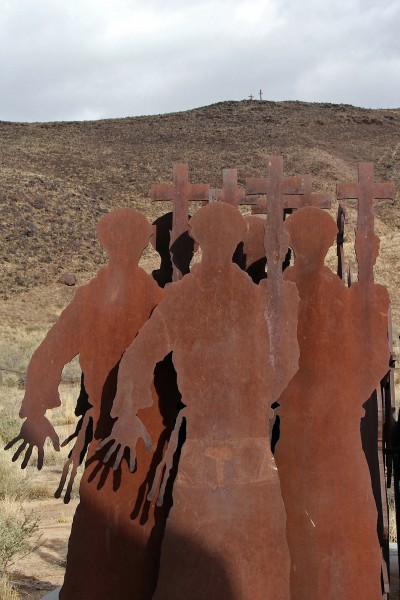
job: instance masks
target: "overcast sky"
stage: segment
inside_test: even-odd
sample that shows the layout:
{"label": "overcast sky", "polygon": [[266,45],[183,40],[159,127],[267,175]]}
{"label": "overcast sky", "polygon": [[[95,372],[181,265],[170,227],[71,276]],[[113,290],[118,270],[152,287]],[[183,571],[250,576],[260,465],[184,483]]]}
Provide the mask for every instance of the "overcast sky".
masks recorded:
{"label": "overcast sky", "polygon": [[351,104],[366,107],[400,107],[400,0],[49,0],[0,0],[0,120],[23,121],[80,120],[154,114],[185,110],[225,100],[242,100],[262,89],[264,99],[315,101]]}

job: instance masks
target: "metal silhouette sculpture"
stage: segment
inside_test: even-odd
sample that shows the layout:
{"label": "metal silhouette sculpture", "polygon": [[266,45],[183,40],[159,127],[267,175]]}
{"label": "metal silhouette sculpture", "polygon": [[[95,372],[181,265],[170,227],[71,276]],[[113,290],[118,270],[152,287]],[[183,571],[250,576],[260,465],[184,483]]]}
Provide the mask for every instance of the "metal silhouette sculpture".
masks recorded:
{"label": "metal silhouette sculpture", "polygon": [[[338,199],[358,198],[356,253],[359,268],[358,281],[345,286],[343,242],[344,208],[338,215],[339,235],[333,219],[320,209],[331,206],[328,196],[312,194],[310,176],[283,177],[283,157],[270,157],[267,177],[247,179],[245,189],[238,186],[236,169],[224,169],[222,190],[189,183],[188,164],[174,165],[174,184],[155,184],[151,193],[153,200],[172,200],[173,212],[158,219],[152,242],[162,259],[152,278],[138,267],[138,260],[149,239],[152,227],[139,212],[120,208],[98,222],[98,238],[110,256],[109,264],[87,285],[81,288],[34,354],[29,368],[20,416],[26,419],[18,436],[5,448],[19,446],[12,457],[26,467],[36,446],[39,469],[43,464],[45,439],[50,438],[57,450],[60,442],[46,412],[60,404],[58,389],[63,366],[79,353],[84,379],[76,411],[80,418],[74,433],[64,443],[75,442],[64,468],[56,495],[68,502],[78,466],[86,459],[69,546],[67,568],[60,600],[179,600],[183,599],[268,600],[352,599],[381,600],[381,553],[377,533],[377,514],[360,435],[361,408],[375,390],[390,398],[393,385],[389,378],[388,301],[386,290],[374,283],[373,269],[380,245],[373,226],[373,198],[394,197],[393,185],[374,183],[371,163],[360,164],[358,184],[339,184]],[[272,457],[269,433],[276,401],[280,404],[280,436]],[[324,266],[324,257],[337,234],[338,276]],[[242,217],[237,207],[252,204],[254,214],[265,213],[267,218]],[[190,238],[188,207],[191,200],[207,203],[192,216]],[[202,262],[189,269],[196,241],[201,245]],[[288,240],[295,253],[294,266],[288,267]],[[370,455],[382,452],[382,431]]]}
{"label": "metal silhouette sculpture", "polygon": [[[385,288],[374,284],[372,272],[374,250],[359,242],[356,246],[360,280],[349,288],[324,265],[325,256],[337,233],[336,225],[330,216],[315,208],[303,208],[288,218],[285,224],[295,256],[294,266],[285,271],[285,276],[297,285],[300,297],[298,328],[300,351],[299,369],[279,400],[281,436],[275,452],[288,519],[287,534],[291,557],[291,600],[319,598],[348,600],[361,594],[364,599],[381,600],[381,554],[377,533],[377,514],[371,488],[371,481],[360,438],[360,420],[364,412],[362,407],[388,369],[389,352],[387,338],[388,295]],[[365,235],[364,222],[361,217],[357,232],[358,240]]]}
{"label": "metal silhouette sculpture", "polygon": [[[393,374],[389,368],[393,364],[390,359],[387,367],[368,402],[365,403],[366,416],[363,420],[361,429],[363,448],[367,458],[371,475],[372,485],[378,512],[378,535],[382,547],[383,557],[382,569],[383,591],[387,594],[389,590],[389,520],[385,479],[384,451],[386,446],[390,446],[392,434],[390,430],[393,425],[392,411],[394,410],[394,389]],[[395,199],[395,189],[393,184],[388,182],[378,183],[374,181],[374,163],[363,162],[359,164],[358,183],[354,184],[343,183],[337,185],[337,196],[340,201],[350,198],[358,199],[358,215],[355,248],[358,265],[358,278],[360,290],[364,294],[363,303],[368,306],[371,286],[374,280],[373,268],[379,252],[379,239],[374,232],[374,199]],[[392,341],[391,314],[390,305],[387,309],[387,333],[390,352]],[[369,323],[365,322],[364,327],[368,328]],[[385,422],[385,432],[383,428]]]}
{"label": "metal silhouette sculpture", "polygon": [[[64,469],[57,495],[61,495],[68,478],[65,500],[69,500],[73,482],[88,436],[94,438],[89,447],[85,469],[80,486],[80,501],[75,515],[70,538],[66,576],[59,598],[73,600],[106,597],[131,598],[130,583],[132,578],[144,597],[154,578],[152,566],[157,558],[157,543],[149,547],[148,541],[155,528],[155,517],[151,509],[145,518],[140,514],[135,521],[130,517],[141,488],[151,470],[152,457],[145,449],[137,448],[141,458],[137,472],[133,474],[135,463],[123,461],[119,452],[120,465],[114,471],[104,468],[104,453],[96,453],[96,445],[110,432],[113,422],[110,416],[119,362],[124,351],[164,294],[153,279],[138,267],[138,260],[153,230],[144,215],[130,209],[119,209],[101,219],[97,227],[99,240],[110,256],[109,262],[89,284],[77,290],[74,300],[63,312],[33,356],[29,366],[25,394],[20,415],[26,418],[19,437],[8,445],[21,440],[21,446],[14,455],[14,460],[25,451],[22,467],[26,466],[35,444],[39,450],[39,469],[43,461],[43,443],[48,435],[58,447],[58,438],[45,415],[46,410],[59,406],[58,386],[63,366],[79,353],[80,364],[84,375],[89,404],[77,433],[77,440]],[[160,405],[159,397],[153,388],[155,406],[142,416],[156,443],[160,439],[160,455],[168,414],[174,411],[174,406],[167,406],[167,414]]]}
{"label": "metal silhouette sculpture", "polygon": [[[302,193],[298,193],[294,190],[290,190],[289,185],[287,194],[284,190],[283,205],[284,210],[290,212],[297,209],[308,206],[312,206],[324,209],[330,209],[332,202],[331,197],[326,194],[316,194],[312,193],[312,180],[310,174],[305,174],[301,176],[303,181],[302,189]],[[264,181],[258,178],[249,178],[247,181],[248,193],[253,194],[257,193],[261,196],[256,196],[253,203],[252,210],[252,215],[261,214],[266,214],[268,209],[268,199],[262,194],[266,194],[268,189]],[[269,161],[283,164],[282,157],[276,156],[272,156]]]}
{"label": "metal silhouette sculpture", "polygon": [[[184,422],[186,426],[186,438],[182,448],[173,493],[173,505],[168,519],[162,547],[159,579],[154,599],[175,600],[186,598],[268,599],[289,598],[289,559],[285,536],[285,516],[276,468],[269,446],[267,418],[270,406],[297,368],[295,323],[285,331],[292,350],[285,358],[270,353],[272,342],[269,331],[270,296],[264,286],[257,286],[230,260],[246,228],[245,220],[236,209],[224,203],[212,203],[197,211],[191,220],[191,233],[202,249],[202,262],[193,267],[191,274],[166,289],[166,294],[125,354],[120,366],[117,394],[112,413],[117,420],[109,437],[115,448],[124,443],[132,454],[138,440],[143,439],[148,446],[151,440],[138,415],[140,410],[152,404],[150,389],[155,364],[171,351],[185,408],[180,412],[164,465],[164,478],[156,481],[152,493],[161,485],[158,500],[161,504],[172,458],[177,447],[178,431]],[[281,295],[286,317],[296,314],[298,297],[294,286],[288,283]],[[285,371],[277,378],[274,371],[274,359]],[[232,585],[228,591],[219,564]],[[269,286],[276,284],[271,277]]]}

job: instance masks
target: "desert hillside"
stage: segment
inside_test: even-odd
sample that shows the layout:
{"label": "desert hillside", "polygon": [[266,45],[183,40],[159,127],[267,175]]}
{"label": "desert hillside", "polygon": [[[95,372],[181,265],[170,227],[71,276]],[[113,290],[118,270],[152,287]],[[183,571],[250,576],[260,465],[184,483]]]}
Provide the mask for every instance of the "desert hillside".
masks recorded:
{"label": "desert hillside", "polygon": [[[119,206],[139,207],[152,219],[167,208],[152,204],[148,195],[152,182],[170,180],[173,162],[189,162],[192,181],[209,183],[220,188],[222,167],[238,167],[240,181],[243,185],[245,176],[264,175],[267,155],[283,154],[285,174],[312,173],[314,191],[326,191],[333,195],[338,181],[355,181],[357,177],[357,161],[375,161],[377,181],[390,180],[400,189],[400,109],[372,110],[343,105],[291,102],[245,101],[221,103],[181,113],[88,122],[20,123],[0,122],[0,293],[7,306],[1,311],[10,315],[10,308],[21,294],[56,282],[63,271],[74,271],[80,283],[96,270],[105,259],[95,239],[94,226],[101,214]],[[377,267],[377,278],[390,287],[395,310],[395,322],[400,325],[400,314],[396,292],[399,287],[399,200],[376,202],[377,230],[381,238],[382,257]],[[348,233],[350,241],[355,214],[350,209]]]}
{"label": "desert hillside", "polygon": [[[381,239],[380,255],[375,269],[376,280],[389,287],[394,311],[394,340],[399,357],[400,305],[400,110],[369,110],[342,105],[289,102],[244,101],[222,103],[181,113],[90,122],[24,123],[0,122],[0,446],[14,438],[20,430],[19,408],[24,394],[26,368],[33,351],[67,303],[72,300],[76,288],[58,283],[63,272],[74,272],[80,285],[89,279],[106,259],[95,238],[95,224],[101,215],[114,208],[124,206],[139,208],[152,220],[170,208],[149,201],[151,183],[171,180],[173,162],[189,162],[191,180],[221,187],[221,170],[226,167],[237,167],[241,186],[247,177],[265,175],[267,156],[276,154],[283,155],[286,175],[312,173],[314,192],[329,192],[334,199],[337,182],[356,182],[358,161],[374,161],[376,181],[392,181],[397,188],[396,201],[380,200],[376,202],[376,229]],[[37,600],[62,583],[71,521],[77,501],[76,494],[72,505],[67,506],[52,497],[69,450],[56,453],[48,440],[46,444],[46,468],[39,472],[33,465],[23,472],[11,460],[12,452],[0,452],[0,521],[11,514],[16,524],[31,513],[41,535],[40,544],[34,535],[35,552],[14,561],[12,550],[8,573],[19,595],[0,577],[0,597],[5,599],[26,598]],[[75,359],[64,371],[60,391],[63,405],[52,414],[52,420],[62,441],[74,431],[77,419],[74,412],[80,388],[80,367]],[[354,202],[349,204],[345,240],[347,261],[355,267],[353,246],[356,214]],[[148,269],[156,265],[157,255],[147,252],[144,262]],[[391,513],[390,540],[396,541],[393,509]],[[336,253],[333,247],[328,264],[335,270]],[[397,397],[400,398],[399,368],[396,372]],[[15,512],[16,500],[28,512]],[[336,216],[337,201],[330,212]]]}

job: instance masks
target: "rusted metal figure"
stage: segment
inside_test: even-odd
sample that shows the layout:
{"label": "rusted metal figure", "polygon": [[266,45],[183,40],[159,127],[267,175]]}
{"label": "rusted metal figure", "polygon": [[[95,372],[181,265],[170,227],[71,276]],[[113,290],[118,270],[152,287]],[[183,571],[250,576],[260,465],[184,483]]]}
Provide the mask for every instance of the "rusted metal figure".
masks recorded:
{"label": "rusted metal figure", "polygon": [[[361,421],[361,438],[363,450],[368,464],[371,478],[372,489],[378,513],[377,530],[383,556],[382,567],[382,584],[383,600],[387,600],[390,586],[389,535],[389,519],[387,493],[387,487],[385,477],[385,462],[384,455],[391,442],[391,434],[390,425],[393,420],[392,407],[392,397],[386,392],[386,375],[378,387],[364,404],[365,414]],[[347,219],[345,205],[339,203],[337,215],[337,223],[338,231],[336,243],[337,249],[337,274],[345,283],[346,275],[344,246],[345,226]],[[389,325],[388,338],[390,342],[391,337]],[[348,287],[351,287],[351,281],[348,281]],[[390,465],[387,470],[389,478]]]}
{"label": "rusted metal figure", "polygon": [[[376,529],[376,510],[360,436],[362,406],[375,389],[379,399],[374,406],[390,411],[389,349],[387,344],[388,300],[386,290],[374,284],[373,269],[380,245],[373,228],[373,198],[391,197],[395,191],[389,184],[374,184],[372,164],[361,163],[358,183],[338,186],[339,199],[358,198],[357,259],[359,267],[358,282],[344,286],[342,239],[337,237],[339,268],[337,277],[324,264],[324,258],[337,232],[334,220],[320,209],[331,205],[327,196],[312,194],[310,176],[283,177],[283,157],[270,157],[267,177],[246,179],[246,189],[237,186],[237,169],[224,169],[222,190],[210,190],[207,184],[190,184],[187,164],[174,165],[174,183],[153,185],[152,200],[172,200],[174,213],[159,218],[153,244],[162,257],[160,268],[152,272],[160,287],[138,267],[138,260],[152,230],[147,220],[137,212],[123,208],[103,218],[98,225],[99,240],[110,255],[109,265],[80,290],[35,353],[30,364],[21,414],[25,419],[20,434],[7,447],[21,442],[13,457],[26,467],[36,445],[41,469],[47,436],[59,447],[58,436],[44,413],[59,405],[58,386],[64,364],[79,353],[88,396],[81,395],[78,427],[68,441],[75,440],[56,494],[69,500],[78,465],[87,457],[80,488],[80,502],[73,522],[62,600],[198,600],[222,598],[226,600],[352,600],[361,594],[364,600],[381,600],[380,578],[381,556]],[[275,450],[281,485],[270,446],[268,418],[278,399],[280,405],[281,435]],[[192,238],[188,237],[188,207],[191,200],[208,203],[191,217]],[[268,218],[242,217],[237,207],[248,203]],[[195,239],[202,248],[202,262],[188,272]],[[283,272],[290,238],[295,254],[294,265]],[[257,286],[231,261],[233,257],[250,274]],[[176,283],[161,290],[172,278]]]}
{"label": "rusted metal figure", "polygon": [[[183,446],[173,491],[173,506],[167,524],[162,548],[160,573],[154,600],[221,598],[229,600],[289,598],[289,560],[285,537],[285,518],[276,468],[269,448],[267,416],[270,405],[297,369],[296,319],[297,293],[291,283],[284,287],[281,297],[287,320],[286,337],[290,351],[285,357],[271,353],[271,296],[262,285],[256,286],[230,259],[246,228],[245,220],[236,209],[224,203],[211,203],[196,212],[191,221],[191,233],[202,249],[202,262],[179,282],[166,288],[166,295],[125,354],[120,366],[117,395],[111,414],[117,419],[108,441],[128,447],[131,455],[140,437],[150,446],[150,439],[139,417],[141,409],[152,404],[150,389],[155,364],[171,351],[185,408],[181,412],[164,461],[164,480],[155,482],[151,497],[161,483],[158,501],[162,500],[163,490],[177,442],[178,430],[183,421],[186,425],[186,440]],[[275,343],[276,348],[284,352],[287,345]],[[277,378],[275,371],[276,363],[283,369]],[[271,276],[269,286],[276,284]]]}
{"label": "rusted metal figure", "polygon": [[[290,337],[286,337],[286,328],[289,322],[293,323],[293,315],[289,317],[286,313],[286,308],[282,302],[282,287],[289,285],[283,283],[282,268],[288,249],[288,237],[283,228],[284,209],[285,195],[300,195],[304,190],[304,180],[303,176],[284,177],[283,170],[283,156],[273,156],[268,159],[268,175],[263,178],[246,178],[246,194],[250,196],[256,196],[260,194],[265,194],[267,219],[265,230],[265,238],[264,243],[268,269],[268,283],[267,288],[269,311],[266,316],[270,340],[270,356],[274,366],[274,377],[278,380],[285,371],[284,366],[279,361],[286,361],[291,352],[288,344]],[[288,381],[284,376],[280,385],[283,391]]]}
{"label": "rusted metal figure", "polygon": [[[356,244],[360,280],[349,288],[324,265],[324,258],[337,233],[335,222],[329,215],[317,208],[301,208],[284,222],[295,254],[294,266],[285,271],[285,277],[296,283],[300,296],[298,331],[300,350],[299,370],[280,398],[281,434],[275,453],[288,520],[287,534],[291,557],[291,600],[317,598],[344,600],[361,596],[367,600],[381,600],[381,555],[376,527],[377,517],[369,473],[360,440],[360,419],[363,415],[362,407],[387,371],[389,355],[387,339],[388,294],[383,287],[374,284],[371,269],[376,256],[375,250],[360,243]],[[361,200],[358,237],[372,236],[371,223],[363,220],[363,197]]]}
{"label": "rusted metal figure", "polygon": [[[391,436],[390,431],[383,432],[383,427],[386,422],[386,430],[390,427],[392,420],[392,396],[385,388],[385,381],[390,374],[390,360],[387,368],[370,399],[366,404],[366,417],[363,421],[361,430],[364,450],[368,459],[374,494],[378,511],[378,533],[384,557],[382,576],[383,582],[383,591],[386,595],[389,591],[388,571],[389,561],[388,543],[389,539],[389,522],[385,478],[385,470],[383,458],[385,444],[389,441]],[[339,200],[354,198],[358,200],[358,216],[355,247],[358,264],[358,276],[360,289],[365,295],[369,295],[369,287],[368,283],[373,282],[373,269],[379,250],[379,240],[374,231],[374,199],[395,199],[395,189],[393,183],[374,183],[374,163],[359,163],[359,175],[357,184],[337,184],[337,196]],[[388,337],[391,345],[390,317],[389,319],[390,307],[388,307]],[[364,304],[368,304],[368,297],[365,297]],[[377,431],[372,428],[375,422]]]}
{"label": "rusted metal figure", "polygon": [[13,459],[26,452],[22,466],[26,466],[35,445],[39,451],[39,469],[43,462],[43,444],[48,435],[58,448],[58,437],[45,415],[46,411],[59,405],[58,387],[63,366],[79,353],[90,405],[84,416],[75,445],[64,470],[58,492],[60,496],[69,476],[65,499],[68,501],[76,471],[89,436],[94,438],[89,447],[85,470],[80,484],[80,501],[74,519],[69,545],[66,575],[60,598],[64,600],[89,600],[97,598],[131,599],[133,586],[141,598],[150,598],[156,577],[159,549],[168,507],[160,508],[157,516],[145,498],[148,485],[146,481],[154,471],[156,463],[161,459],[170,420],[173,427],[178,399],[172,388],[169,374],[166,385],[162,364],[156,374],[156,388],[152,390],[155,405],[143,412],[142,417],[155,442],[155,457],[139,446],[137,450],[140,459],[136,473],[134,460],[122,461],[123,451],[117,452],[118,464],[114,471],[104,466],[103,460],[108,450],[96,452],[97,443],[109,434],[113,423],[110,412],[114,396],[118,364],[124,351],[164,294],[151,277],[138,267],[138,260],[152,232],[151,226],[143,215],[130,209],[120,209],[102,218],[97,227],[99,240],[110,256],[109,264],[87,285],[77,290],[74,300],[64,311],[34,354],[28,369],[25,395],[20,414],[26,420],[16,441],[22,442]]}

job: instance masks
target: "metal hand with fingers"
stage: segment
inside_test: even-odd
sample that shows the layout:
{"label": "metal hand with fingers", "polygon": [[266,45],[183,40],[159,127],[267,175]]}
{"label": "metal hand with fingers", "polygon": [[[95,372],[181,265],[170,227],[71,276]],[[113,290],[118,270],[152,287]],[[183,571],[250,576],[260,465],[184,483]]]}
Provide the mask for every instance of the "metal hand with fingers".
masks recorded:
{"label": "metal hand with fingers", "polygon": [[129,468],[132,473],[135,469],[136,465],[136,445],[140,437],[143,439],[146,448],[150,453],[152,450],[152,441],[146,428],[140,419],[135,415],[132,420],[127,420],[118,418],[113,427],[112,433],[97,446],[97,450],[100,450],[108,444],[112,442],[103,460],[104,463],[108,463],[113,455],[117,453],[115,459],[112,463],[112,467],[115,471],[119,468],[126,448],[129,449],[130,455],[129,464]]}
{"label": "metal hand with fingers", "polygon": [[35,446],[38,448],[38,459],[37,466],[40,471],[43,467],[44,455],[44,447],[46,439],[50,438],[56,451],[60,450],[59,438],[54,428],[44,415],[40,417],[36,415],[33,417],[28,417],[22,426],[19,434],[5,446],[5,450],[10,449],[19,442],[22,442],[12,457],[13,462],[17,461],[24,451],[25,455],[21,464],[22,469],[26,468],[31,457]]}
{"label": "metal hand with fingers", "polygon": [[[76,436],[76,442],[69,455],[67,460],[64,465],[59,485],[54,495],[56,498],[60,498],[62,494],[68,475],[69,475],[69,479],[64,497],[64,503],[67,504],[70,500],[74,481],[76,477],[78,468],[83,463],[87,448],[87,434],[90,430],[93,421],[90,409],[85,414],[81,423],[79,430],[78,429],[62,443],[63,448]],[[71,472],[69,473],[70,470],[71,464],[72,466]]]}
{"label": "metal hand with fingers", "polygon": [[184,408],[178,414],[175,425],[170,437],[167,448],[162,459],[158,465],[155,474],[152,486],[147,496],[148,501],[152,501],[155,495],[157,488],[160,487],[156,503],[157,506],[162,506],[166,488],[171,471],[173,467],[174,457],[179,445],[179,436],[184,416]]}

